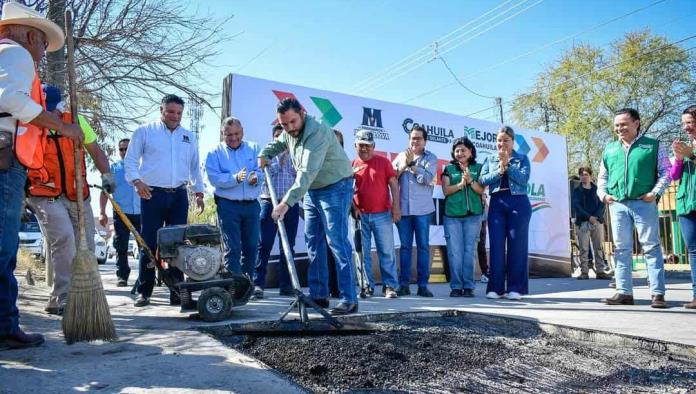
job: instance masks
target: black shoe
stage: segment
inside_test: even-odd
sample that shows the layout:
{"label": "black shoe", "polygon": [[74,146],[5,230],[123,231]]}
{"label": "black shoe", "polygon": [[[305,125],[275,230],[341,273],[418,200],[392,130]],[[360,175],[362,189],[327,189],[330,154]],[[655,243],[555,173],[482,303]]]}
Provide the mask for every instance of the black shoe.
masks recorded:
{"label": "black shoe", "polygon": [[652,296],[651,303],[651,307],[653,308],[664,309],[668,308],[668,306],[665,300],[664,295],[656,294]]}
{"label": "black shoe", "polygon": [[634,305],[634,299],[632,295],[628,295],[617,293],[615,293],[611,298],[602,299],[602,302],[608,305]]}
{"label": "black shoe", "polygon": [[577,280],[587,280],[589,279],[589,275],[586,273],[581,273],[577,278]]}
{"label": "black shoe", "polygon": [[423,297],[432,297],[434,296],[432,292],[426,287],[424,286],[420,286],[417,291],[417,295]]}
{"label": "black shoe", "polygon": [[170,306],[180,306],[181,304],[181,300],[180,296],[174,293],[171,293],[170,296]]}
{"label": "black shoe", "polygon": [[464,297],[470,297],[468,298],[474,297],[474,293],[473,289],[463,289],[461,292],[461,296]]}
{"label": "black shoe", "polygon": [[19,331],[13,334],[4,335],[0,336],[0,348],[16,349],[20,349],[39,346],[44,342],[44,337],[40,334],[28,334],[24,332],[20,329]]}
{"label": "black shoe", "polygon": [[136,299],[134,305],[136,307],[142,307],[146,306],[150,304],[150,298],[142,295],[139,295]]}
{"label": "black shoe", "polygon": [[341,302],[335,307],[330,310],[330,314],[333,315],[346,315],[356,313],[358,310],[358,304],[356,303],[353,304]]}
{"label": "black shoe", "polygon": [[402,296],[411,295],[410,289],[409,286],[399,286],[397,293],[398,296]]}
{"label": "black shoe", "polygon": [[254,300],[263,299],[264,297],[264,291],[261,287],[257,286],[256,285],[252,294],[251,299]]}
{"label": "black shoe", "polygon": [[61,304],[57,306],[47,306],[44,310],[49,314],[58,315],[62,315],[64,311],[65,305],[66,304]]}
{"label": "black shoe", "polygon": [[603,272],[602,273],[601,271],[596,273],[596,279],[607,280],[613,279],[613,275]]}
{"label": "black shoe", "polygon": [[462,291],[461,289],[452,289],[449,296],[452,297],[461,297],[463,296]]}
{"label": "black shoe", "polygon": [[119,287],[127,287],[127,280],[123,279],[119,279],[116,286]]}
{"label": "black shoe", "polygon": [[295,290],[292,288],[284,288],[279,290],[279,295],[282,296],[295,296]]}
{"label": "black shoe", "polygon": [[329,307],[330,306],[330,302],[328,298],[323,298],[325,299],[312,299],[312,301],[320,307],[325,309]]}

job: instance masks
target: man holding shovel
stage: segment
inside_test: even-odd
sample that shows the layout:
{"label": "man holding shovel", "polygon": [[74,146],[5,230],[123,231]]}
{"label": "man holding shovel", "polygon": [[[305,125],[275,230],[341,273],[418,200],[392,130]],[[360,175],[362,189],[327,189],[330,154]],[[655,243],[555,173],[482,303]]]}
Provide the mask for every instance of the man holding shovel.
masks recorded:
{"label": "man holding shovel", "polygon": [[[27,175],[29,182],[29,201],[41,223],[50,252],[54,279],[52,290],[45,311],[51,314],[62,314],[67,300],[72,271],[72,263],[76,255],[78,226],[75,160],[75,149],[72,141],[50,130],[44,154],[44,166],[39,170],[29,170]],[[96,134],[84,118],[79,115],[78,120],[84,134],[84,147],[92,158],[97,168],[102,174],[102,188],[111,192],[115,189],[114,180],[109,168],[108,159],[96,142]],[[57,116],[64,117],[65,108],[60,90],[52,85],[44,85],[46,110],[52,112]],[[83,180],[84,210],[86,218],[93,218],[86,178],[86,170],[84,155],[81,159]],[[94,238],[95,228],[91,221],[86,227],[87,240],[90,250],[94,251]]]}
{"label": "man holding shovel", "polygon": [[18,289],[14,273],[19,240],[18,236],[26,176],[26,167],[41,168],[43,164],[43,153],[40,149],[48,127],[63,135],[80,142],[83,134],[78,126],[66,123],[44,109],[41,87],[35,66],[43,57],[46,50],[55,51],[63,47],[64,34],[56,24],[44,18],[34,10],[16,3],[4,3],[0,22],[0,196],[0,251],[0,349],[15,349],[41,345],[44,340],[41,334],[26,334],[19,326],[19,313],[16,305]]}
{"label": "man holding shovel", "polygon": [[348,239],[348,213],[353,193],[353,173],[350,161],[331,129],[306,113],[301,104],[294,97],[281,100],[277,107],[278,122],[283,126],[284,131],[263,149],[258,159],[259,167],[264,168],[273,157],[286,150],[290,152],[293,165],[297,173],[294,183],[273,211],[272,216],[274,220],[282,219],[293,205],[304,197],[305,225],[305,234],[310,262],[308,275],[310,294],[316,304],[324,308],[329,307],[328,270],[325,262],[327,258],[327,243],[336,260],[340,298],[339,304],[331,310],[331,314],[340,315],[356,313],[358,308],[351,246]]}

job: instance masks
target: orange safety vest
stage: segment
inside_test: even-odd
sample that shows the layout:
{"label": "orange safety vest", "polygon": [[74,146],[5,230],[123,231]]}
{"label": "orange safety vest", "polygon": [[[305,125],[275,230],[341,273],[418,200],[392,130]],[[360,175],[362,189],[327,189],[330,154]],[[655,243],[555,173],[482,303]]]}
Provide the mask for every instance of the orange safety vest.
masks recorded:
{"label": "orange safety vest", "polygon": [[[16,157],[21,164],[28,168],[38,169],[43,166],[43,151],[46,141],[47,129],[19,121],[17,121],[13,144],[13,149]],[[45,109],[45,99],[39,76],[35,68],[34,78],[32,84],[31,96],[32,100],[39,104]],[[16,45],[16,43],[8,39],[0,39],[0,44]],[[9,113],[1,113],[0,117],[11,116]]]}
{"label": "orange safety vest", "polygon": [[[47,142],[44,149],[43,166],[40,170],[30,169],[27,174],[29,185],[28,191],[31,196],[42,197],[58,197],[64,192],[69,200],[76,201],[77,199],[74,143],[71,139],[56,133],[50,133],[47,138]],[[86,179],[86,169],[84,151],[81,151],[81,162],[83,178],[83,196],[85,200],[89,197],[89,189]],[[63,113],[63,122],[72,124],[72,117],[70,113]]]}

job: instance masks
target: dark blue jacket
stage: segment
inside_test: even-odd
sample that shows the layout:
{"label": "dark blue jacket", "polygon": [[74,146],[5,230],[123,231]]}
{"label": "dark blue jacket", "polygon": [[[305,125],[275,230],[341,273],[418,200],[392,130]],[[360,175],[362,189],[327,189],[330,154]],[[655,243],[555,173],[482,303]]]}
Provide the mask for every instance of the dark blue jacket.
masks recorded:
{"label": "dark blue jacket", "polygon": [[579,225],[584,222],[589,220],[590,216],[595,216],[603,224],[604,220],[605,203],[601,202],[597,194],[597,187],[593,182],[590,189],[584,189],[581,184],[573,190],[572,197],[572,206],[576,219],[575,224]]}

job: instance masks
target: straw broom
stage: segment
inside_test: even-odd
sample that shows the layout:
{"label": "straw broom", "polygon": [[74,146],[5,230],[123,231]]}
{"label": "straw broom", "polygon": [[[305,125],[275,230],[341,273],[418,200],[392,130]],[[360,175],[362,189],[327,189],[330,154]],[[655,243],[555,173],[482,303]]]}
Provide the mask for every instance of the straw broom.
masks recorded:
{"label": "straw broom", "polygon": [[[87,247],[86,233],[85,229],[82,162],[83,150],[81,144],[75,144],[75,161],[79,242],[75,258],[73,262],[71,284],[62,322],[63,333],[68,344],[83,341],[106,340],[113,340],[117,337],[102,284],[95,254]],[[68,80],[70,99],[70,105],[73,123],[78,123],[78,115],[77,96],[75,82],[75,72],[72,15],[71,11],[66,11],[65,16]]]}

